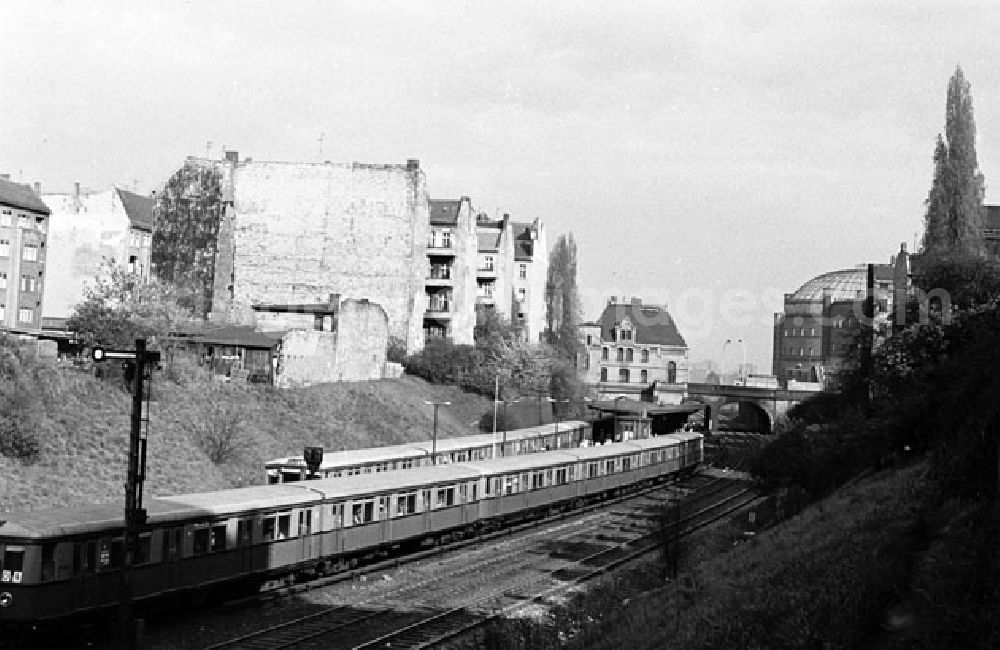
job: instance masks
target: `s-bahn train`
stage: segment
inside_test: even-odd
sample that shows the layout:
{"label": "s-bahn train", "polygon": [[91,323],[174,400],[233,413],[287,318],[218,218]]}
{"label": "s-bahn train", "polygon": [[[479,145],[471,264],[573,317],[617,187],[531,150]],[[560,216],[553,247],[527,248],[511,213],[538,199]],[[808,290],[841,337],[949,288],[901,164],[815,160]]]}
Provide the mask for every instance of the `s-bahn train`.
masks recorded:
{"label": "s-bahn train", "polygon": [[[351,560],[402,545],[414,545],[493,528],[560,506],[575,505],[636,484],[651,482],[691,468],[703,461],[702,436],[683,433],[603,445],[380,473],[147,499],[148,521],[141,534],[131,581],[132,594],[137,600],[170,595],[192,596],[220,585],[260,586],[265,580],[302,572],[331,573],[346,567]],[[122,509],[112,504],[86,507],[0,513],[0,627],[31,625],[116,605],[124,556]]]}
{"label": "s-bahn train", "polygon": [[[436,464],[434,460],[435,447],[431,440],[374,448],[325,453],[316,477],[324,478],[373,473],[433,465],[479,460],[552,450],[577,447],[591,441],[591,424],[584,421],[565,421],[557,423],[501,432],[451,438],[439,438],[436,442]],[[300,456],[275,459],[265,463],[268,484],[305,480],[308,473],[305,460]]]}

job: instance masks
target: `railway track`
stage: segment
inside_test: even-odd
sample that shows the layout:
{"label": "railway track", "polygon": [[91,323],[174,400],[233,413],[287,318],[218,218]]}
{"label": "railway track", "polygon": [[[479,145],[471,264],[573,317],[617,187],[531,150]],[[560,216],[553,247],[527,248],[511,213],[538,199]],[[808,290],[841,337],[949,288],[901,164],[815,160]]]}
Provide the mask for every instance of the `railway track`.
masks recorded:
{"label": "railway track", "polygon": [[[436,571],[427,579],[396,587],[373,586],[375,592],[347,606],[335,607],[209,647],[214,649],[231,648],[345,647],[358,648],[390,647],[395,648],[432,647],[474,631],[496,617],[514,615],[659,548],[656,538],[661,532],[653,525],[668,495],[646,493],[630,497],[642,507],[639,511],[612,511],[584,516],[580,521],[561,524],[554,537],[550,526],[515,543],[490,545],[488,557],[478,561],[456,561],[457,567]],[[677,535],[687,535],[745,505],[757,496],[729,480],[700,478],[687,501],[689,513],[675,523]],[[543,545],[530,551],[524,543],[545,536]],[[418,602],[444,603],[438,607],[414,607]],[[487,583],[476,589],[476,577],[486,576]],[[462,602],[462,607],[448,607],[447,602]]]}

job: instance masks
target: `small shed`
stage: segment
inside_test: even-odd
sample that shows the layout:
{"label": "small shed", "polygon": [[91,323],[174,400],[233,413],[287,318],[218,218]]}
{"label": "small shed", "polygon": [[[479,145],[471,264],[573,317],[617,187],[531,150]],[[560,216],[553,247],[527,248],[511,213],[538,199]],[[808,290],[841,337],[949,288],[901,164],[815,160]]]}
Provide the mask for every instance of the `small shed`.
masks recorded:
{"label": "small shed", "polygon": [[190,339],[194,346],[201,364],[206,365],[217,375],[240,378],[257,383],[273,383],[278,349],[285,332],[259,332],[248,326],[227,326],[207,331]]}

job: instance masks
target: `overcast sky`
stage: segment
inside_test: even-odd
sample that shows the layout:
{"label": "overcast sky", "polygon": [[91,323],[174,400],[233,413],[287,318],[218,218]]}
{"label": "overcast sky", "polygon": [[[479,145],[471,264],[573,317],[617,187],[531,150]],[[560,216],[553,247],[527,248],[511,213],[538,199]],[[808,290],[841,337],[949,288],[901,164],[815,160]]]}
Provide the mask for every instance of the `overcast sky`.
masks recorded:
{"label": "overcast sky", "polygon": [[[934,137],[943,129],[946,86],[958,63],[972,84],[980,164],[987,180],[987,199],[1000,200],[990,181],[1000,172],[1000,2],[681,2],[618,3],[467,2],[61,2],[1,0],[0,10],[0,169],[25,182],[41,181],[45,191],[68,191],[77,180],[86,188],[132,187],[144,193],[165,180],[190,155],[219,155],[223,146],[263,160],[400,163],[419,157],[433,199],[470,195],[476,208],[522,220],[543,219],[551,245],[559,234],[572,232],[578,245],[585,319],[595,319],[609,295],[634,295],[670,306],[696,359],[721,359],[725,339],[744,338],[750,360],[770,371],[772,313],[781,309],[781,296],[821,272],[887,259],[922,228],[923,203],[930,185]],[[727,366],[741,361],[736,345],[726,351]]]}

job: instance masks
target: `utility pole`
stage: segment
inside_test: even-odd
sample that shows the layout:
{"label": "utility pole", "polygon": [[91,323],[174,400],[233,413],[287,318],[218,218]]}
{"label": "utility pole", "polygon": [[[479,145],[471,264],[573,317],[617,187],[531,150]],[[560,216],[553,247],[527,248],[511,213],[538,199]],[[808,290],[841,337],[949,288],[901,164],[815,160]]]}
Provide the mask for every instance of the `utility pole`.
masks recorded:
{"label": "utility pole", "polygon": [[437,460],[436,457],[436,445],[438,416],[438,408],[441,406],[450,406],[452,402],[448,401],[435,402],[433,401],[426,401],[423,403],[434,406],[432,441],[432,464],[436,465]]}
{"label": "utility pole", "polygon": [[145,476],[147,441],[148,431],[143,431],[142,424],[149,421],[143,418],[143,400],[148,393],[146,386],[148,366],[160,363],[160,352],[146,350],[146,340],[141,338],[135,340],[135,351],[110,351],[97,346],[92,353],[94,361],[102,362],[108,359],[121,359],[126,368],[131,367],[133,392],[124,514],[124,563],[121,569],[119,603],[120,642],[123,648],[136,648],[136,632],[132,615],[132,572],[139,547],[139,535],[147,520],[147,514],[142,503],[142,493]]}

